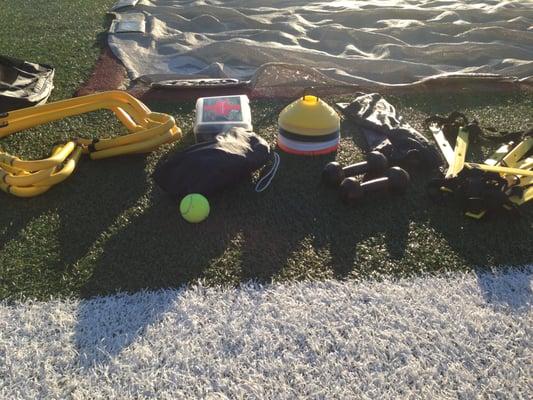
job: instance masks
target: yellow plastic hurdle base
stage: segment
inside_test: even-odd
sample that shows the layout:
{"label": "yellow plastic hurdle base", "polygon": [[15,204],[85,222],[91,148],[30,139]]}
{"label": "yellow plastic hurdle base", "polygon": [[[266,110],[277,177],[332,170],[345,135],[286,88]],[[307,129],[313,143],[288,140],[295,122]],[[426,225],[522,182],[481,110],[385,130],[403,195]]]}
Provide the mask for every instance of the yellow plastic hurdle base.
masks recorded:
{"label": "yellow plastic hurdle base", "polygon": [[64,118],[104,109],[111,110],[119,120],[128,130],[129,134],[111,138],[97,139],[75,139],[63,145],[59,145],[54,148],[50,157],[39,160],[24,160],[0,151],[0,189],[19,197],[32,197],[42,194],[71,175],[83,153],[89,154],[90,159],[100,159],[122,155],[149,152],[166,143],[170,143],[181,138],[182,132],[171,115],[153,112],[141,102],[124,91],[110,91],[80,97],[0,114],[0,139],[20,131]]}

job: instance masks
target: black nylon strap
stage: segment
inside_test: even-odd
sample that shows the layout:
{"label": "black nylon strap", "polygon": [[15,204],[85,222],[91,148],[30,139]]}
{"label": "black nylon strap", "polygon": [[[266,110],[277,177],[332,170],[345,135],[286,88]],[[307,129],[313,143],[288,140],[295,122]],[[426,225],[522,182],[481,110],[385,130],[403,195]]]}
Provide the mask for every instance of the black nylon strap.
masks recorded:
{"label": "black nylon strap", "polygon": [[95,144],[99,142],[100,140],[98,138],[94,138],[96,139],[93,139],[91,144],[88,147],[88,151],[92,153],[93,152],[97,151],[95,147]]}
{"label": "black nylon strap", "polygon": [[305,135],[293,133],[279,127],[279,133],[286,138],[292,140],[303,142],[322,142],[331,141],[339,137],[340,131],[338,130],[330,134],[315,136]]}

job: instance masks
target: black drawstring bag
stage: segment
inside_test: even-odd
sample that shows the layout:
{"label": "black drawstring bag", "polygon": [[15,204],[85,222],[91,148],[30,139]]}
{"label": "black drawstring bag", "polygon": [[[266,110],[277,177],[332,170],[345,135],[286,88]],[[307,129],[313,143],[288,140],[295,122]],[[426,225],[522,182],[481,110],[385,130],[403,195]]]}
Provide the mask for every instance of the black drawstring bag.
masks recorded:
{"label": "black drawstring bag", "polygon": [[359,93],[352,103],[341,103],[337,104],[343,114],[360,129],[368,145],[370,151],[378,151],[385,155],[390,163],[399,163],[420,164],[427,168],[436,170],[443,164],[443,160],[435,145],[408,124],[404,122],[397,112],[394,106],[385,100],[383,96],[377,93],[368,94]]}
{"label": "black drawstring bag", "polygon": [[161,189],[178,199],[178,200],[190,193],[197,193],[207,196],[214,194],[228,187],[233,186],[243,180],[250,177],[253,172],[261,168],[271,159],[272,155],[270,147],[266,141],[254,133],[246,131],[242,128],[233,128],[228,131],[218,135],[211,141],[199,143],[173,155],[165,162],[158,166],[153,175],[154,180]]}
{"label": "black drawstring bag", "polygon": [[44,103],[50,95],[53,88],[54,69],[48,65],[32,63],[5,56],[0,56],[0,113]]}

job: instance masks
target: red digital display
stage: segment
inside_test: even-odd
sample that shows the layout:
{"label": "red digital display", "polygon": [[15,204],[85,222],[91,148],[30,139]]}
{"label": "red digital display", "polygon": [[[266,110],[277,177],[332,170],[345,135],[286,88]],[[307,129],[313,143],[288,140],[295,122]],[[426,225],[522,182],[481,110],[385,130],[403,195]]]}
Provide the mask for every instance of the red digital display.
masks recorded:
{"label": "red digital display", "polygon": [[240,111],[241,109],[240,104],[234,104],[226,100],[220,100],[215,102],[215,103],[211,105],[205,104],[204,107],[204,111],[212,112],[218,115],[227,117],[233,111]]}

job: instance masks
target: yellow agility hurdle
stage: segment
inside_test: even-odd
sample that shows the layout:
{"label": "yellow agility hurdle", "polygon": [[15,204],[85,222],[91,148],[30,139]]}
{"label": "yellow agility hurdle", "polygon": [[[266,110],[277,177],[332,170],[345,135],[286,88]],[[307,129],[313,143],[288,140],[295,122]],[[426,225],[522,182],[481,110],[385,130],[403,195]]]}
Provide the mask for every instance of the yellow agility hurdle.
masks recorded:
{"label": "yellow agility hurdle", "polygon": [[[453,193],[458,187],[454,182],[464,170],[479,170],[485,172],[497,174],[507,182],[506,186],[501,189],[503,196],[507,196],[508,203],[501,206],[507,209],[511,209],[515,206],[519,206],[533,199],[533,157],[528,155],[533,147],[533,136],[527,136],[519,143],[510,150],[506,150],[509,145],[505,145],[483,163],[465,162],[469,138],[469,131],[463,127],[459,127],[455,146],[453,150],[448,142],[441,127],[434,123],[428,126],[446,161],[448,168],[443,179],[435,180],[430,187],[433,193]],[[478,219],[484,216],[486,211],[482,209],[472,211],[466,211],[467,216]],[[497,153],[506,154],[499,159]],[[499,183],[495,182],[492,187],[496,187]],[[472,199],[476,199],[475,195],[470,194]]]}
{"label": "yellow agility hurdle", "polygon": [[166,114],[153,112],[141,102],[124,91],[109,91],[56,102],[31,108],[27,108],[6,113],[0,114],[0,139],[29,128],[73,116],[104,109],[112,111],[120,122],[127,128],[130,133],[112,138],[94,139],[77,138],[61,145],[55,146],[50,157],[39,160],[23,160],[15,156],[0,151],[0,189],[19,197],[32,197],[42,194],[71,175],[83,153],[88,154],[91,159],[101,159],[120,155],[150,152],[163,144],[172,142],[180,138],[182,133],[172,116]]}

